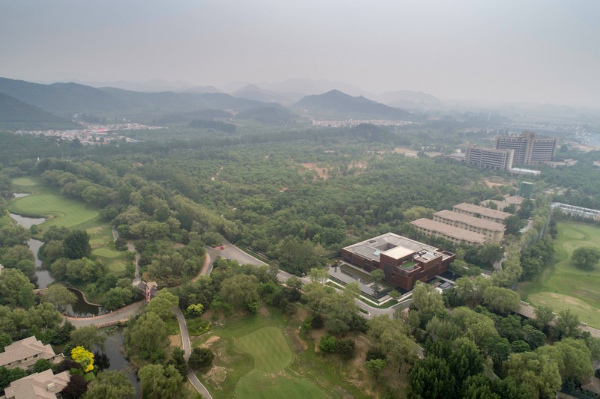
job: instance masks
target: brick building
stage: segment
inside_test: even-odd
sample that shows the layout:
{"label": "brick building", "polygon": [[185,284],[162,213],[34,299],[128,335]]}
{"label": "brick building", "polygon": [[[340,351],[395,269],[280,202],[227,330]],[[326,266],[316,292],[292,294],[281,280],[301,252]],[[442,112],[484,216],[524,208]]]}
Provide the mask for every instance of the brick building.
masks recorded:
{"label": "brick building", "polygon": [[385,280],[405,290],[411,290],[417,281],[427,281],[446,271],[449,265],[456,256],[450,252],[442,251],[432,246],[392,233],[388,233],[347,247],[342,249],[342,257],[344,261],[360,267],[369,273],[377,268],[385,272]]}

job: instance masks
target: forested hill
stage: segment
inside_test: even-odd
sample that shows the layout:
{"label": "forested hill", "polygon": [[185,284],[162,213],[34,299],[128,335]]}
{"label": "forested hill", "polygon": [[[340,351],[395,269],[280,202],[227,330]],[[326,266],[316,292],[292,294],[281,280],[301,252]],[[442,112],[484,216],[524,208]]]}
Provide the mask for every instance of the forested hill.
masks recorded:
{"label": "forested hill", "polygon": [[410,113],[404,110],[393,108],[377,102],[368,99],[362,96],[356,97],[351,96],[337,90],[333,90],[320,95],[310,95],[303,98],[296,104],[296,108],[300,109],[315,117],[357,118],[370,119],[413,120],[414,116]]}
{"label": "forested hill", "polygon": [[288,110],[280,106],[267,106],[240,112],[234,117],[237,119],[249,119],[254,120],[258,122],[270,124],[281,124],[286,123],[294,119],[294,115]]}
{"label": "forested hill", "polygon": [[43,110],[63,116],[71,116],[76,113],[83,112],[93,114],[112,114],[124,108],[125,104],[104,91],[88,86],[72,83],[56,83],[48,85],[33,83],[20,80],[16,80],[0,78],[0,92],[4,93],[26,103],[42,109]]}
{"label": "forested hill", "polygon": [[213,109],[242,110],[264,106],[261,102],[238,98],[222,93],[174,93],[170,92],[152,93],[144,93],[111,88],[99,88],[72,83],[57,83],[46,85],[4,78],[0,78],[0,92],[46,111],[63,116],[71,116],[77,113],[84,113],[96,116],[125,117],[135,118],[156,117],[166,113],[196,111],[204,109]]}
{"label": "forested hill", "polygon": [[4,128],[13,126],[17,128],[21,126],[25,126],[29,129],[33,129],[37,127],[52,128],[74,128],[78,126],[69,120],[55,115],[23,102],[4,93],[0,93],[0,123]]}

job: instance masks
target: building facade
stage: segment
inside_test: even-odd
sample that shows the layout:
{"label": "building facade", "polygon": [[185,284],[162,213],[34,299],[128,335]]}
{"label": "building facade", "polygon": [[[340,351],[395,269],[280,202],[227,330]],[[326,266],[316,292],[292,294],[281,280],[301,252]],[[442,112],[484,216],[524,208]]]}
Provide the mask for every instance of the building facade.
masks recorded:
{"label": "building facade", "polygon": [[360,267],[368,273],[376,269],[384,270],[385,280],[405,290],[411,290],[417,281],[427,281],[446,271],[449,265],[456,256],[450,252],[442,251],[432,246],[392,233],[388,233],[347,247],[342,249],[342,259],[351,264]]}
{"label": "building facade", "polygon": [[454,206],[453,209],[454,212],[460,213],[487,220],[501,224],[504,224],[504,220],[512,215],[509,213],[484,207],[477,205],[466,203],[462,203]]}
{"label": "building facade", "polygon": [[521,135],[508,135],[496,137],[495,149],[501,149],[506,150],[510,149],[514,150],[513,164],[536,165],[541,164],[546,161],[552,161],[556,151],[557,142],[556,138],[539,137],[533,132],[522,132]]}
{"label": "building facade", "polygon": [[465,157],[465,162],[482,168],[507,170],[513,167],[514,149],[497,149],[481,147],[474,145],[469,145],[466,150]]}
{"label": "building facade", "polygon": [[422,218],[409,222],[417,231],[430,236],[439,237],[451,242],[456,245],[464,244],[474,246],[482,245],[486,243],[486,238],[483,234],[478,233],[430,219]]}
{"label": "building facade", "polygon": [[484,236],[485,244],[494,243],[498,244],[503,240],[505,227],[504,225],[496,222],[474,217],[473,216],[448,210],[443,210],[433,214],[433,220],[439,222],[462,229],[479,234]]}

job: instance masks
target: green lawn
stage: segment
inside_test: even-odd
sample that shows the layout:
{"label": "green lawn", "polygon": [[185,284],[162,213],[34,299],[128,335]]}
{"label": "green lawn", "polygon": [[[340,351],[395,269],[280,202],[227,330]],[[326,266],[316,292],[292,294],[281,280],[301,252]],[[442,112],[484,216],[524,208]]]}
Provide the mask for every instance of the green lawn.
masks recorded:
{"label": "green lawn", "polygon": [[86,230],[90,236],[90,244],[93,250],[92,254],[100,261],[108,266],[110,271],[119,274],[123,272],[129,263],[126,257],[126,252],[115,249],[110,225],[100,220],[98,210],[80,201],[63,196],[59,190],[46,184],[41,179],[30,177],[21,177],[12,180],[15,191],[29,193],[29,196],[11,200],[8,205],[9,212],[31,217],[44,217],[49,219],[38,227],[42,230],[53,225],[60,227],[64,226],[70,229]]}
{"label": "green lawn", "polygon": [[596,328],[600,328],[600,265],[593,271],[581,270],[575,267],[570,258],[575,249],[584,246],[592,246],[600,249],[600,228],[587,224],[571,222],[559,222],[558,227],[558,235],[554,245],[555,253],[552,265],[548,267],[535,282],[521,284],[520,290],[522,298],[534,305],[544,305],[551,306],[557,314],[560,310],[570,309],[579,316],[580,320]]}
{"label": "green lawn", "polygon": [[315,354],[313,344],[310,339],[307,344],[299,344],[298,337],[291,337],[292,331],[298,331],[300,320],[287,320],[278,309],[262,309],[261,314],[251,315],[227,321],[225,325],[214,325],[211,333],[202,335],[193,344],[194,348],[209,340],[219,337],[218,341],[210,345],[216,356],[213,369],[205,374],[198,373],[198,377],[207,387],[215,399],[235,397],[242,399],[266,398],[321,399],[343,397],[361,398],[366,396],[355,387],[347,383],[340,371],[339,359]]}

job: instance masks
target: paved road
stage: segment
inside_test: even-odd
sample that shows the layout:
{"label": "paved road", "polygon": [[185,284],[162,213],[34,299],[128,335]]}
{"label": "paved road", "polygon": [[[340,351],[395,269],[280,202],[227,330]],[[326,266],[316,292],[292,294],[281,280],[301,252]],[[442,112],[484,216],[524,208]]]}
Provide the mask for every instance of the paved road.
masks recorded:
{"label": "paved road", "polygon": [[[242,264],[249,264],[257,266],[266,266],[266,263],[246,253],[229,242],[225,242],[225,250],[220,250],[208,247],[207,246],[207,251],[213,259],[217,256],[227,259],[235,260]],[[403,309],[409,305],[411,301],[399,304],[383,309],[372,307],[365,303],[357,299],[355,303],[368,314],[363,314],[364,318],[370,319],[377,315],[387,315],[392,316],[396,309],[399,308]],[[287,272],[280,270],[277,276],[280,281],[285,282],[294,275]],[[301,278],[301,281],[305,284],[311,281],[306,277]]]}
{"label": "paved road", "polygon": [[77,318],[65,316],[63,314],[63,318],[71,322],[76,328],[80,328],[92,325],[99,325],[108,323],[112,323],[120,321],[125,321],[138,312],[140,308],[144,305],[145,301],[143,300],[117,310],[113,312],[98,316],[86,318]]}
{"label": "paved road", "polygon": [[[179,323],[184,352],[184,356],[187,361],[191,354],[191,343],[189,337],[186,320],[181,311],[178,307],[172,309],[176,316]],[[200,382],[195,374],[192,370],[189,370],[187,377],[190,382],[201,395],[206,399],[212,399],[212,397],[204,385]]]}
{"label": "paved road", "polygon": [[267,266],[267,264],[251,255],[248,254],[227,241],[224,242],[225,249],[221,250],[210,247],[207,247],[207,250],[210,256],[214,259],[218,256],[222,258],[239,261],[237,263],[244,264],[248,264],[258,266]]}

